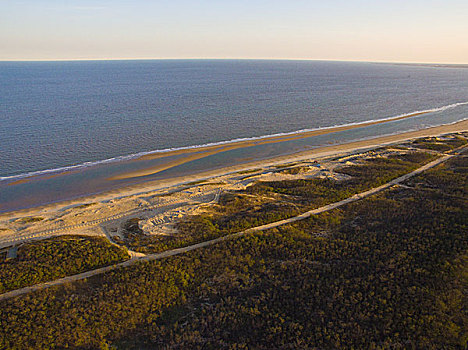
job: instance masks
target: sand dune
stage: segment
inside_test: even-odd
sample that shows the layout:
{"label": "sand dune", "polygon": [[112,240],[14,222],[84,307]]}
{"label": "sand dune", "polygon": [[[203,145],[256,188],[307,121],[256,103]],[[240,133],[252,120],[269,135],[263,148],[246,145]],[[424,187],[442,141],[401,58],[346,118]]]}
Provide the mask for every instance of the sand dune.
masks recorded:
{"label": "sand dune", "polygon": [[[197,174],[161,180],[148,181],[137,185],[121,187],[121,188],[103,193],[33,208],[0,214],[0,224],[8,222],[13,219],[31,216],[41,216],[48,217],[55,212],[62,211],[73,213],[77,221],[87,220],[76,215],[81,209],[75,209],[72,207],[88,203],[102,203],[90,208],[94,211],[99,209],[103,211],[102,216],[111,215],[115,210],[114,206],[121,205],[128,202],[128,207],[134,207],[139,205],[132,196],[146,196],[153,192],[163,193],[183,184],[222,176],[228,178],[234,173],[245,170],[261,168],[292,162],[342,155],[363,150],[422,137],[439,135],[456,132],[468,131],[468,119],[461,122],[404,133],[343,144],[323,147],[290,155],[287,155],[266,160],[251,162]],[[38,222],[36,226],[41,226],[43,222]],[[37,231],[40,227],[30,227]],[[96,216],[95,211],[92,216]]]}

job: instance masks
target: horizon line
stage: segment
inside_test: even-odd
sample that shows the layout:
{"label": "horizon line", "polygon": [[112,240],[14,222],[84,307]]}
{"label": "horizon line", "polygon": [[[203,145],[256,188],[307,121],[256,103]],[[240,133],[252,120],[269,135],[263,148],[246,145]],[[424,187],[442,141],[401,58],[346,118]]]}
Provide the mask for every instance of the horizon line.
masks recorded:
{"label": "horizon line", "polygon": [[408,64],[439,65],[468,65],[468,63],[454,62],[406,61],[367,60],[343,59],[333,59],[325,58],[321,59],[317,58],[268,58],[260,57],[256,58],[236,57],[222,57],[224,58],[216,57],[135,57],[133,58],[124,57],[120,58],[61,58],[51,59],[47,58],[43,59],[0,59],[0,62],[63,62],[86,61],[127,61],[160,60],[240,60],[248,60],[281,61],[320,61],[343,62],[370,63]]}

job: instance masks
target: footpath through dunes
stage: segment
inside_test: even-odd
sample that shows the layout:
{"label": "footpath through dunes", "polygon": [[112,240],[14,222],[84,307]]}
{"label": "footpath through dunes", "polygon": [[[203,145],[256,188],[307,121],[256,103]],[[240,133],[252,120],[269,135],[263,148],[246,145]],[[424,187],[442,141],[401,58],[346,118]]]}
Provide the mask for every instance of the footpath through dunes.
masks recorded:
{"label": "footpath through dunes", "polygon": [[[123,184],[115,188],[105,188],[96,192],[80,194],[71,198],[59,198],[52,203],[41,202],[40,195],[28,192],[28,197],[15,196],[14,203],[4,198],[0,198],[0,222],[12,219],[18,215],[27,216],[41,216],[44,212],[48,213],[60,211],[68,207],[77,206],[85,203],[110,201],[119,200],[125,197],[134,196],[140,196],[147,192],[162,191],[185,184],[222,176],[228,176],[247,169],[264,168],[291,162],[304,161],[312,159],[319,159],[363,151],[374,148],[390,145],[423,137],[429,137],[455,133],[462,133],[468,129],[468,119],[456,123],[426,128],[419,130],[394,134],[373,138],[324,146],[305,151],[295,152],[266,159],[256,160],[252,158],[246,159],[239,163],[230,163],[220,168],[212,169],[206,169],[198,173],[189,173],[176,175],[161,179],[148,179],[137,184]],[[35,228],[35,232],[47,230],[48,228]],[[65,179],[66,172],[62,181],[69,181]],[[74,184],[70,189],[74,192]],[[59,192],[71,193],[64,190]]]}
{"label": "footpath through dunes", "polygon": [[[44,239],[60,235],[66,232],[80,232],[81,229],[92,228],[105,223],[149,212],[174,205],[179,206],[176,199],[170,198],[164,198],[164,200],[157,201],[157,203],[153,205],[148,205],[143,208],[137,207],[130,210],[111,215],[105,217],[76,224],[54,227],[39,231],[29,232],[28,234],[16,236],[8,236],[4,238],[0,238],[0,249],[20,244],[27,241]],[[203,196],[210,196],[213,198],[211,202],[216,201],[219,196],[219,189],[214,189],[204,193]],[[187,197],[187,200],[195,201],[202,195],[196,194]],[[99,233],[95,233],[92,235],[100,235]],[[102,230],[98,230],[100,233]]]}
{"label": "footpath through dunes", "polygon": [[[267,230],[273,228],[309,218],[310,216],[322,213],[370,196],[393,186],[401,183],[408,179],[442,163],[453,157],[453,154],[447,154],[427,164],[422,166],[411,172],[397,178],[382,185],[357,194],[343,200],[320,207],[303,213],[294,217],[255,227],[250,228],[243,231],[199,243],[184,247],[170,250],[160,253],[150,254],[145,256],[132,259],[121,263],[62,278],[56,280],[27,287],[11,291],[0,295],[0,300],[4,300],[21,295],[51,287],[84,279],[97,275],[99,275],[118,268],[124,268],[131,265],[142,262],[161,259],[172,256],[181,254],[201,248],[213,245],[220,242],[236,238],[250,233]],[[466,148],[464,146],[452,153],[460,153]]]}

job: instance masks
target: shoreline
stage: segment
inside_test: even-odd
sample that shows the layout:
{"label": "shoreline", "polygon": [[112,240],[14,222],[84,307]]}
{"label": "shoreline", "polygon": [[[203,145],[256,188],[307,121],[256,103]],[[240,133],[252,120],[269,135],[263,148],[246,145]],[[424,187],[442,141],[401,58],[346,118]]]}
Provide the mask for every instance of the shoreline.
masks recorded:
{"label": "shoreline", "polygon": [[[468,101],[464,102],[458,102],[442,106],[424,110],[419,110],[398,115],[387,117],[380,119],[372,119],[360,122],[354,122],[338,125],[299,130],[287,132],[241,138],[196,145],[145,151],[132,154],[116,156],[111,158],[100,160],[86,162],[78,164],[22,173],[14,175],[0,176],[0,181],[13,180],[12,184],[19,184],[49,174],[59,176],[90,167],[98,166],[106,163],[123,162],[132,162],[142,160],[150,160],[164,158],[173,156],[211,151],[207,156],[217,153],[229,150],[271,143],[296,140],[304,138],[360,128],[391,122],[397,121],[431,113],[443,111],[465,105],[468,105]],[[140,175],[136,172],[130,172],[119,174],[109,177],[109,180],[115,180],[149,175],[170,168],[171,166],[151,173],[147,169],[139,170],[138,172],[146,171],[146,174]],[[126,175],[136,173],[134,177]],[[198,155],[196,159],[204,158]]]}
{"label": "shoreline", "polygon": [[0,214],[0,219],[6,220],[20,216],[24,216],[37,215],[41,213],[58,211],[66,208],[88,203],[108,201],[146,193],[150,192],[163,190],[170,191],[170,189],[197,181],[205,180],[238,172],[261,167],[265,167],[308,159],[317,159],[346,154],[350,153],[406,141],[422,137],[435,136],[444,134],[468,131],[468,119],[460,122],[413,131],[335,145],[325,146],[314,149],[267,159],[254,161],[190,175],[177,177],[161,180],[152,180],[136,185],[124,186],[120,188],[101,193],[34,207],[23,209],[7,211]]}
{"label": "shoreline", "polygon": [[177,166],[184,164],[191,161],[200,159],[223,152],[238,149],[246,148],[260,145],[271,144],[302,139],[314,136],[325,135],[337,132],[361,128],[414,117],[430,113],[429,111],[422,111],[405,115],[379,120],[365,122],[356,124],[344,125],[288,134],[271,136],[239,141],[235,141],[220,145],[215,145],[184,149],[166,152],[146,154],[131,161],[158,159],[178,155],[186,155],[185,157],[174,161],[170,161],[156,166],[136,171],[127,172],[108,178],[108,180],[121,180],[152,175],[171,168]]}

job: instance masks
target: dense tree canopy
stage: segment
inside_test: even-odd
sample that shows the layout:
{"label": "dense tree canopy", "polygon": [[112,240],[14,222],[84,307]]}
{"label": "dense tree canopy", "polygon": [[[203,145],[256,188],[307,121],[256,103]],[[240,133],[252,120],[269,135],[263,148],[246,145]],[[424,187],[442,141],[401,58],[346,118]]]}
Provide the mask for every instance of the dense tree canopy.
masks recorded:
{"label": "dense tree canopy", "polygon": [[467,347],[468,333],[467,301],[465,292],[468,287],[468,241],[467,156],[460,156],[407,182],[407,187],[396,187],[377,195],[291,225],[246,236],[165,260],[142,263],[69,285],[53,288],[0,302],[0,348],[24,349],[77,347],[82,348],[162,348],[191,349],[223,348],[240,349],[256,348],[311,349],[335,348],[358,349],[418,348],[423,349],[463,349]]}
{"label": "dense tree canopy", "polygon": [[77,236],[61,236],[53,238],[24,244],[19,247],[18,252],[18,257],[14,259],[0,263],[0,293],[10,290],[16,289],[74,274],[126,260],[129,258],[128,253],[122,249],[109,243],[108,239],[101,237]]}
{"label": "dense tree canopy", "polygon": [[[375,158],[363,159],[361,164],[342,167],[336,171],[349,176],[347,180],[339,181],[329,178],[321,178],[268,182],[259,182],[243,190],[223,193],[218,205],[212,206],[210,212],[200,215],[188,217],[177,225],[178,233],[172,236],[149,236],[144,234],[137,224],[138,218],[130,220],[125,224],[126,239],[119,243],[126,245],[129,249],[146,253],[158,252],[197,243],[228,234],[295,216],[302,212],[338,201],[342,200],[355,194],[383,184],[411,171],[436,158],[435,155],[423,152],[411,152],[406,154]],[[385,152],[385,148],[376,152]]]}

